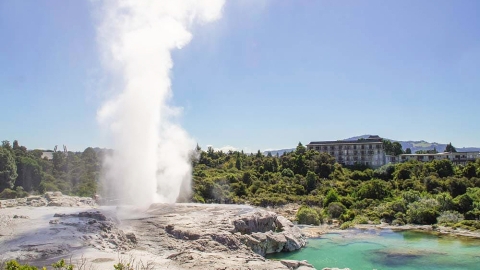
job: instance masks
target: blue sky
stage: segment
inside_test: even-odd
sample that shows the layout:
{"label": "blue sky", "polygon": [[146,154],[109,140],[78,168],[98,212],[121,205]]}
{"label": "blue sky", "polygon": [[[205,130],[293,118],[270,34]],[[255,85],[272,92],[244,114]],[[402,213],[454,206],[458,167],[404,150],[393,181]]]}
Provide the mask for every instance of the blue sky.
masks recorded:
{"label": "blue sky", "polygon": [[[374,134],[398,140],[423,140],[447,143],[451,142],[456,146],[480,146],[480,1],[383,1],[255,0],[227,1],[221,21],[194,27],[192,42],[184,48],[173,52],[174,66],[172,72],[173,104],[183,108],[182,125],[201,146],[212,145],[219,147],[228,145],[247,150],[288,148],[314,140],[335,140],[363,134]],[[94,7],[90,1],[36,0],[0,0],[0,91],[2,104],[0,108],[0,139],[18,140],[29,148],[51,148],[64,144],[73,150],[82,150],[88,146],[109,147],[97,124],[96,113],[105,98],[103,88],[108,80],[103,75],[96,41]]]}

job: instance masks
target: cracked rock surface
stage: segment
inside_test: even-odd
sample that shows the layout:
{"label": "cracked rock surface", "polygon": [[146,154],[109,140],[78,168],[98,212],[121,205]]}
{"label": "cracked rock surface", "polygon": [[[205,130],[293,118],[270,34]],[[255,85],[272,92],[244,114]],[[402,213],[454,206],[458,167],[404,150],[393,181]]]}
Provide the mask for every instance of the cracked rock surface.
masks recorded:
{"label": "cracked rock surface", "polygon": [[96,209],[85,207],[32,207],[25,206],[0,209],[0,259],[16,259],[40,265],[48,264],[61,258],[86,259],[95,269],[112,269],[114,263],[119,261],[120,257],[134,257],[138,261],[148,262],[153,269],[314,269],[306,261],[274,261],[263,258],[266,254],[291,251],[301,248],[306,244],[305,235],[287,219],[272,212],[244,205],[174,204],[155,204],[146,209],[127,207],[103,207]]}
{"label": "cracked rock surface", "polygon": [[164,254],[169,258],[188,268],[195,269],[207,267],[212,263],[219,265],[229,265],[233,268],[226,269],[296,269],[300,267],[308,267],[308,263],[296,264],[286,264],[279,261],[265,260],[264,255],[276,252],[296,250],[306,245],[305,238],[299,229],[286,219],[272,212],[241,205],[212,205],[190,204],[154,204],[145,213],[147,217],[131,220],[127,222],[137,233],[139,247],[159,255]]}

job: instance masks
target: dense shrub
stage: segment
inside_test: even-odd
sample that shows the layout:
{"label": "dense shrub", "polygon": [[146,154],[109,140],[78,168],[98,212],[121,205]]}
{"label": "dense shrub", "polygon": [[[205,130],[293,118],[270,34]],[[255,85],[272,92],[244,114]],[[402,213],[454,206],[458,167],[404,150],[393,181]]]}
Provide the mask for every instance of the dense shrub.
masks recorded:
{"label": "dense shrub", "polygon": [[336,190],[334,189],[330,189],[327,194],[324,200],[324,204],[323,202],[324,207],[328,207],[330,203],[334,202],[338,202],[339,200],[339,196]]}
{"label": "dense shrub", "polygon": [[345,221],[347,222],[343,222],[340,227],[341,230],[344,230],[349,228],[354,227],[355,223],[351,221]]}
{"label": "dense shrub", "polygon": [[7,188],[3,190],[0,194],[0,199],[15,199],[17,196],[17,192],[14,190]]}
{"label": "dense shrub", "polygon": [[465,213],[473,209],[473,201],[471,197],[467,194],[464,194],[457,197],[453,200],[453,202],[457,211],[458,211],[461,213]]}
{"label": "dense shrub", "polygon": [[[34,266],[31,266],[27,264],[21,264],[19,263],[15,260],[11,260],[7,262],[6,261],[5,270],[38,270],[38,268]],[[74,265],[66,263],[64,259],[59,260],[61,261],[56,262],[51,265],[53,269],[58,270],[72,270],[74,269]],[[42,270],[47,270],[47,268],[43,266]],[[114,265],[115,269],[118,269],[115,267]]]}
{"label": "dense shrub", "polygon": [[453,199],[450,194],[445,192],[446,193],[441,193],[437,195],[436,194],[436,199],[439,204],[439,211],[444,211],[453,210],[454,208],[454,204]]}
{"label": "dense shrub", "polygon": [[334,218],[338,218],[343,214],[345,213],[346,209],[346,207],[342,204],[339,202],[333,202],[328,205],[328,210],[327,210],[330,217]]}
{"label": "dense shrub", "polygon": [[[22,265],[17,262],[18,261],[13,260],[6,262],[5,270],[38,270],[38,268],[34,266],[26,265]],[[45,267],[44,269],[46,269]]]}
{"label": "dense shrub", "polygon": [[321,220],[319,214],[316,210],[305,205],[304,205],[297,211],[296,218],[299,224],[315,225],[319,225]]}
{"label": "dense shrub", "polygon": [[452,224],[457,223],[463,220],[464,219],[463,215],[456,211],[443,211],[445,212],[441,212],[439,216],[437,218],[437,223],[440,224]]}
{"label": "dense shrub", "polygon": [[480,230],[480,221],[476,220],[464,220],[459,222],[454,225],[455,228],[463,228],[469,230]]}
{"label": "dense shrub", "polygon": [[27,192],[22,188],[24,187],[18,186],[17,185],[16,190],[15,188],[17,198],[23,198],[28,196],[29,195],[28,192]]}
{"label": "dense shrub", "polygon": [[407,216],[407,220],[409,223],[420,224],[434,224],[438,215],[438,202],[434,199],[422,199],[412,203],[408,205]]}
{"label": "dense shrub", "polygon": [[395,171],[395,166],[392,164],[386,164],[379,168],[374,171],[373,177],[378,178],[384,180],[392,180],[393,178],[393,174]]}
{"label": "dense shrub", "polygon": [[368,220],[369,221],[367,217],[362,215],[358,216],[356,216],[354,220],[355,223],[358,224],[368,224]]}
{"label": "dense shrub", "polygon": [[441,180],[434,176],[428,176],[424,178],[423,182],[426,190],[430,193],[439,193],[443,191],[443,187],[442,189],[443,184]]}
{"label": "dense shrub", "polygon": [[386,197],[390,196],[390,192],[391,188],[389,183],[382,180],[376,179],[363,183],[361,186],[357,194],[357,196],[361,199],[366,199],[364,198],[373,199],[383,199]]}
{"label": "dense shrub", "polygon": [[419,200],[420,200],[421,196],[420,192],[419,192],[415,190],[410,190],[402,192],[402,197],[403,199],[407,204],[415,202]]}

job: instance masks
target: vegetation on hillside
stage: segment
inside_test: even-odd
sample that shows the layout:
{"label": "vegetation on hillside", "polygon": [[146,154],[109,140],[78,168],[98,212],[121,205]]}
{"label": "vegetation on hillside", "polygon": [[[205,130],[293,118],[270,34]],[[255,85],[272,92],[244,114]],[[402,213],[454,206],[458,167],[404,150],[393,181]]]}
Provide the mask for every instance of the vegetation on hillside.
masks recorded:
{"label": "vegetation on hillside", "polygon": [[[300,142],[295,150],[281,156],[263,155],[260,151],[255,154],[248,154],[236,151],[222,152],[209,148],[205,151],[197,148],[192,156],[193,174],[193,188],[192,201],[204,203],[247,203],[259,206],[281,205],[292,202],[304,204],[297,216],[300,222],[316,224],[336,218],[347,224],[385,221],[394,224],[432,224],[436,223],[473,229],[480,229],[480,176],[480,159],[465,166],[456,166],[448,160],[436,160],[429,162],[410,161],[393,165],[389,164],[374,170],[364,166],[345,167],[335,162],[334,158],[327,154],[306,149]],[[91,147],[81,152],[55,152],[52,159],[41,158],[42,150],[28,150],[15,141],[12,146],[5,140],[0,148],[0,198],[12,198],[24,196],[30,193],[40,193],[58,190],[71,195],[91,196],[96,193],[101,167],[101,151],[98,155]],[[392,145],[391,152],[399,152],[398,146]]]}
{"label": "vegetation on hillside", "polygon": [[[194,200],[198,202],[213,203],[249,203],[260,206],[280,205],[292,202],[304,204],[297,216],[300,222],[316,224],[322,220],[337,218],[344,222],[360,223],[385,221],[394,224],[430,224],[439,223],[451,226],[459,226],[471,229],[480,229],[480,224],[477,220],[480,216],[480,159],[465,166],[456,166],[448,160],[435,160],[431,162],[410,161],[405,163],[389,164],[374,170],[364,166],[345,167],[336,163],[334,158],[327,154],[305,149],[300,143],[295,151],[279,156],[264,156],[259,152],[253,155],[240,152],[219,152],[210,148],[205,151],[199,151],[199,159],[194,162]],[[397,146],[387,144],[393,152],[400,152]]]}

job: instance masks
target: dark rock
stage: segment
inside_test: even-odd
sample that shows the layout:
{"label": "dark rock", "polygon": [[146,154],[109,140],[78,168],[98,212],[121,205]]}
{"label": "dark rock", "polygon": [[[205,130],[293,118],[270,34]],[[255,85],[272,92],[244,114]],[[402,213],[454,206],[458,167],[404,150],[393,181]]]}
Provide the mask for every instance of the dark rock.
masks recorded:
{"label": "dark rock", "polygon": [[137,244],[137,239],[134,233],[130,232],[131,233],[126,233],[125,236],[129,241],[135,244]]}

